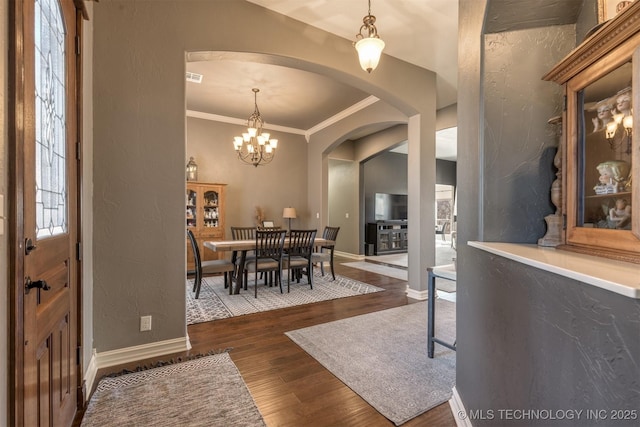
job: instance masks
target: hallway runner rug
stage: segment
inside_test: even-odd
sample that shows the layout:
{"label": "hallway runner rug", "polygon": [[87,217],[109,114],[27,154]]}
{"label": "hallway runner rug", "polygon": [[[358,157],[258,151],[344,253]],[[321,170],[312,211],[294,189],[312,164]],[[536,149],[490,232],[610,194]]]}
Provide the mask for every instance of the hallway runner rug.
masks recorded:
{"label": "hallway runner rug", "polygon": [[300,283],[291,283],[290,293],[287,293],[286,280],[283,284],[283,295],[277,286],[272,287],[264,286],[263,282],[258,281],[258,298],[254,297],[253,279],[249,279],[248,291],[241,290],[240,294],[228,295],[228,289],[224,288],[223,276],[212,276],[203,278],[199,298],[195,299],[192,279],[186,280],[186,316],[188,325],[243,315],[323,301],[384,291],[382,288],[337,275],[335,282],[329,274],[323,277],[318,272],[313,279],[313,290],[306,282],[304,277]]}
{"label": "hallway runner rug", "polygon": [[250,427],[266,425],[236,366],[227,352],[188,361],[113,377],[105,377],[100,381],[84,415],[81,427],[129,426],[188,426],[192,427],[207,426],[243,426]]}
{"label": "hallway runner rug", "polygon": [[[400,307],[362,315],[292,331],[285,334],[379,412],[398,426],[450,399],[455,382],[456,352],[436,343],[434,359],[427,358],[427,302],[419,302]],[[451,343],[455,341],[455,304],[441,299],[436,299],[436,337]]]}

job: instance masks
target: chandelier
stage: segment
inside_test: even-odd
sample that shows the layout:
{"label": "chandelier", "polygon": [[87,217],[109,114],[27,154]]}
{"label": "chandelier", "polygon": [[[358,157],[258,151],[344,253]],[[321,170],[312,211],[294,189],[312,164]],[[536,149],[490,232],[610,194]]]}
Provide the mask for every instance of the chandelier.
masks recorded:
{"label": "chandelier", "polygon": [[259,111],[257,104],[257,94],[260,90],[253,87],[254,97],[255,109],[247,121],[247,131],[240,136],[234,137],[234,147],[240,160],[247,164],[255,166],[264,165],[269,163],[273,160],[278,141],[277,139],[270,139],[270,134],[262,131],[264,123]]}
{"label": "chandelier", "polygon": [[[362,69],[369,73],[376,68],[379,62],[382,51],[385,46],[384,40],[380,39],[377,33],[377,30],[374,24],[376,20],[375,16],[371,15],[371,0],[367,1],[369,6],[368,13],[363,19],[363,24],[360,28],[359,32],[356,36],[356,41],[354,44],[359,56],[359,61]],[[363,35],[363,30],[365,30],[365,35]]]}

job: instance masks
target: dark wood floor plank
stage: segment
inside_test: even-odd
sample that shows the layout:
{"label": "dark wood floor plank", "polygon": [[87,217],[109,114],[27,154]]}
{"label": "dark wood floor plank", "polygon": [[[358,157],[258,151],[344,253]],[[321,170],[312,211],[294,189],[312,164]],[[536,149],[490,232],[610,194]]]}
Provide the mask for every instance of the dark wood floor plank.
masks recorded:
{"label": "dark wood floor plank", "polygon": [[[322,302],[188,326],[189,339],[193,347],[189,352],[172,355],[162,358],[183,356],[230,348],[230,354],[249,389],[268,426],[308,426],[312,427],[339,426],[392,426],[394,425],[286,336],[285,332],[332,321],[409,304],[415,301],[406,297],[406,282],[398,279],[340,265],[348,259],[336,258],[336,273],[383,288],[382,292]],[[456,425],[448,403],[444,403],[402,425],[408,427],[425,426],[452,427]],[[150,360],[103,369],[98,372],[97,379],[107,373],[120,371],[124,368],[133,369],[136,365],[155,362]]]}

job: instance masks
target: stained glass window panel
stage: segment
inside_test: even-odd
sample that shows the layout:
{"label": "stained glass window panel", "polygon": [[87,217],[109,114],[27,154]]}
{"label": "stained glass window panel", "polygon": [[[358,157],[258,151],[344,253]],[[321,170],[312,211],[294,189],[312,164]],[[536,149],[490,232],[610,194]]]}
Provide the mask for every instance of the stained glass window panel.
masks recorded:
{"label": "stained glass window panel", "polygon": [[57,0],[35,0],[35,124],[36,234],[39,239],[67,232],[68,210],[66,164],[66,131],[65,114],[66,98],[65,75],[65,34],[61,11]]}

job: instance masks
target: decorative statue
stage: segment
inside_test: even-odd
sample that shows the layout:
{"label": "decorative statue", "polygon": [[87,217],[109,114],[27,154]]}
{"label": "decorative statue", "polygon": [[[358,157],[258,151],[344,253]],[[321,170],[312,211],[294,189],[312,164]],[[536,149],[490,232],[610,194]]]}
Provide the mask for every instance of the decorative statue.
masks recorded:
{"label": "decorative statue", "polygon": [[629,182],[629,176],[630,168],[629,163],[624,161],[612,160],[611,160],[598,164],[597,169],[600,174],[599,183],[594,188],[597,194],[609,194],[616,193],[628,190]]}
{"label": "decorative statue", "polygon": [[263,209],[259,206],[255,206],[255,217],[256,225],[257,227],[262,226],[262,224],[264,220],[264,214]]}
{"label": "decorative statue", "polygon": [[631,212],[631,207],[628,203],[626,199],[620,198],[615,201],[615,207],[610,209],[608,219],[610,228],[622,229],[626,229],[630,228]]}
{"label": "decorative statue", "polygon": [[547,227],[547,231],[543,237],[537,240],[539,246],[555,247],[565,243],[563,228],[562,203],[562,146],[561,142],[562,136],[562,116],[556,116],[548,120],[548,123],[554,127],[555,135],[558,140],[558,148],[553,163],[557,170],[556,174],[556,178],[553,182],[551,188],[551,200],[556,209],[555,213],[548,215],[544,217]]}

